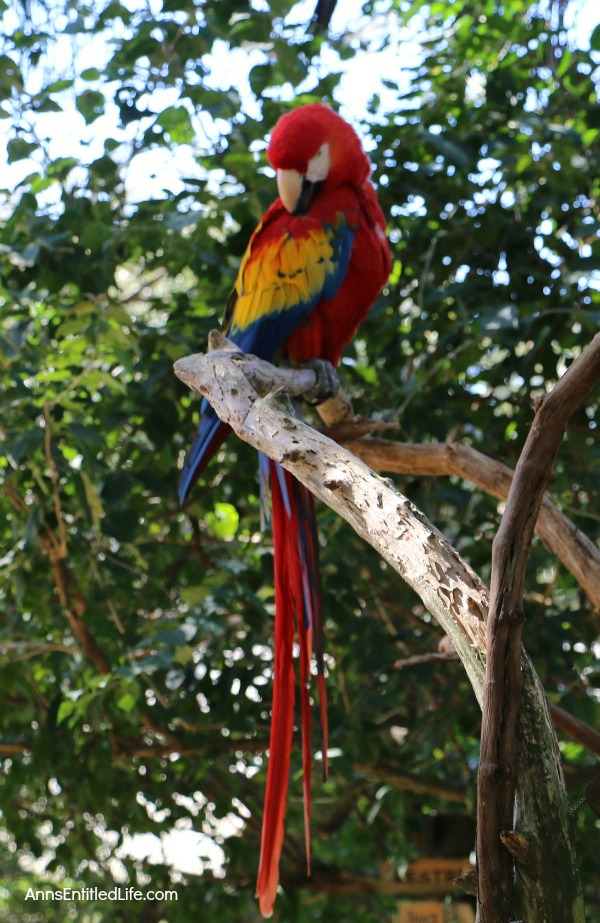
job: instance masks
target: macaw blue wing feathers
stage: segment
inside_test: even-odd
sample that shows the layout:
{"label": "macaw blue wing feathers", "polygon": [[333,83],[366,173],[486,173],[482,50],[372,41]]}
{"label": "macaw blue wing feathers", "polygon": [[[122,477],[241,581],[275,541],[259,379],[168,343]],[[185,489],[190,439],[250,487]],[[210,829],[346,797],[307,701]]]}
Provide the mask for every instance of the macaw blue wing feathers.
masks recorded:
{"label": "macaw blue wing feathers", "polygon": [[183,504],[192,485],[229,435],[231,428],[220,420],[211,406],[205,398],[201,406],[201,420],[194,440],[191,447],[186,456],[179,480],[178,491],[180,503]]}

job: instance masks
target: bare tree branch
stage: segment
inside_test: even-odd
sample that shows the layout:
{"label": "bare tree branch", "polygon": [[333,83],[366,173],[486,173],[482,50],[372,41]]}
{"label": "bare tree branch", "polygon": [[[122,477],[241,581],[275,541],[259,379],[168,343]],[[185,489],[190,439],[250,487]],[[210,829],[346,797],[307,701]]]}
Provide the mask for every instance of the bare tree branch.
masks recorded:
{"label": "bare tree branch", "polygon": [[41,547],[45,550],[52,564],[56,591],[67,622],[74,637],[84,656],[92,662],[99,673],[108,674],[111,668],[109,663],[83,618],[87,604],[72,581],[71,575],[63,558],[61,545],[55,540],[51,542],[45,532],[40,532],[39,538]]}
{"label": "bare tree branch", "polygon": [[416,655],[398,660],[394,663],[394,669],[399,670],[416,665],[435,662],[454,662],[459,660],[458,654],[454,652],[430,652]]}
{"label": "bare tree branch", "polygon": [[[342,437],[339,441],[352,452],[360,457],[373,469],[381,472],[427,476],[456,476],[472,483],[494,497],[503,500],[508,496],[514,473],[509,467],[462,443],[409,444],[371,438],[366,439]],[[574,576],[598,612],[600,612],[600,549],[580,530],[548,498],[544,497],[535,526],[535,532]],[[329,432],[338,441],[335,432]]]}
{"label": "bare tree branch", "polygon": [[523,598],[525,570],[535,526],[545,490],[552,478],[552,468],[570,417],[586,398],[600,379],[600,333],[567,371],[551,392],[545,395],[537,405],[535,418],[518,463],[507,501],[505,513],[493,545],[491,586],[487,641],[478,796],[477,864],[478,868],[478,923],[504,923],[516,912],[515,901],[513,857],[501,842],[501,833],[512,830],[517,772],[517,751],[516,728],[521,696],[521,638],[524,619]]}
{"label": "bare tree branch", "polygon": [[363,763],[358,763],[355,768],[366,774],[369,779],[387,782],[399,789],[414,792],[412,793],[431,795],[441,800],[451,801],[465,805],[468,801],[469,793],[467,786],[454,785],[421,775],[400,772],[392,766],[379,763],[375,765]]}
{"label": "bare tree branch", "polygon": [[485,648],[486,588],[474,571],[464,562],[444,537],[408,499],[398,492],[391,481],[381,478],[353,455],[297,418],[287,395],[279,391],[260,398],[245,376],[245,366],[227,350],[216,350],[207,355],[178,360],[175,366],[176,375],[199,392],[210,395],[210,402],[221,419],[233,428],[237,435],[282,464],[314,493],[350,523],[360,536],[369,542],[417,593],[451,639],[462,660],[477,696],[481,698],[484,669],[482,655]]}
{"label": "bare tree branch", "polygon": [[550,712],[555,726],[561,730],[568,736],[579,743],[591,752],[600,758],[600,733],[584,722],[569,713],[554,703],[549,703]]}

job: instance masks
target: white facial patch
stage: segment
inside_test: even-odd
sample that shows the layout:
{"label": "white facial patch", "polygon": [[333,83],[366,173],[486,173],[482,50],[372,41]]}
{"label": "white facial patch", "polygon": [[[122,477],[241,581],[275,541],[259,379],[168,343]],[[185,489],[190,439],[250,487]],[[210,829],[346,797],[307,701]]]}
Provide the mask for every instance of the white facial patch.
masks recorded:
{"label": "white facial patch", "polygon": [[308,168],[306,174],[306,179],[312,183],[324,181],[328,177],[330,163],[329,150],[329,143],[324,143],[308,163]]}

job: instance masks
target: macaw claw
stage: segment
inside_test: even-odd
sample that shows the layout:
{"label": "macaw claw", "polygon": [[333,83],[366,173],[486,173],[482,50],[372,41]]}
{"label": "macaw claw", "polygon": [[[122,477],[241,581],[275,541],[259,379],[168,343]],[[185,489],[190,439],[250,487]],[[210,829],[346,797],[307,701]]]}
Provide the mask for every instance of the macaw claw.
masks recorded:
{"label": "macaw claw", "polygon": [[322,359],[312,359],[302,363],[303,366],[314,371],[316,375],[316,384],[311,390],[304,393],[304,399],[311,404],[319,404],[331,398],[339,390],[340,386],[338,377],[334,367],[329,361]]}

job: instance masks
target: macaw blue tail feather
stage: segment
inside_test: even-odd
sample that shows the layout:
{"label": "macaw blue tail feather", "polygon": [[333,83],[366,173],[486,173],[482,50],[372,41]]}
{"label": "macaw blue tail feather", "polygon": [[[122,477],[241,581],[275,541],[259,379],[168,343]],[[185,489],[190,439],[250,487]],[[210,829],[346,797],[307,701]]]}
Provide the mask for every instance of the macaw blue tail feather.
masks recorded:
{"label": "macaw blue tail feather", "polygon": [[186,456],[180,477],[178,488],[179,502],[183,504],[193,484],[229,435],[231,428],[220,420],[207,400],[203,400],[201,408],[201,420],[193,443]]}

